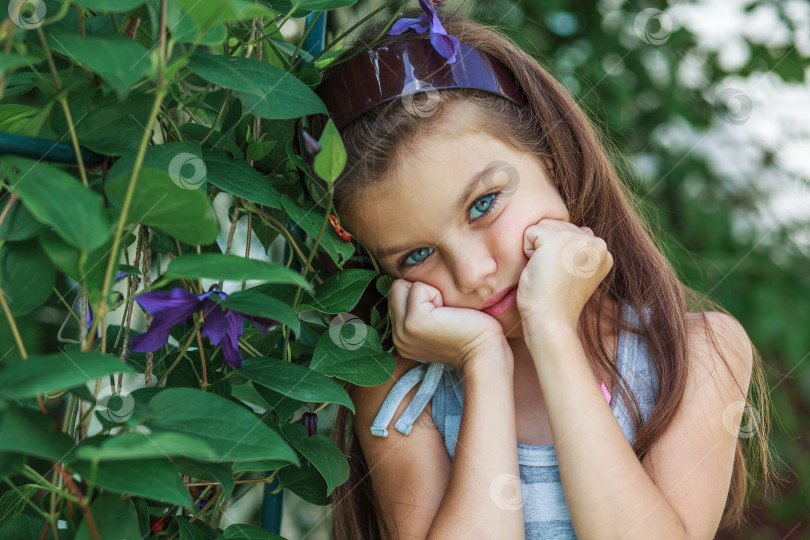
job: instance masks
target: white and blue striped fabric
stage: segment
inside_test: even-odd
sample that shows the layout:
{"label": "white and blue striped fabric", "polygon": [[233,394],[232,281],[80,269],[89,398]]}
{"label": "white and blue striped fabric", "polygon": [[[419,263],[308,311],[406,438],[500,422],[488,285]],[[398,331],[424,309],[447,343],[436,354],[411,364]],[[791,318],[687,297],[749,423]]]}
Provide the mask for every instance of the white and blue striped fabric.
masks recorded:
{"label": "white and blue striped fabric", "polygon": [[[463,380],[455,369],[439,363],[423,363],[404,374],[389,393],[371,427],[372,435],[387,436],[387,428],[403,398],[417,384],[421,383],[415,397],[395,424],[395,429],[406,435],[410,433],[413,423],[432,398],[432,418],[443,438],[449,455],[452,461],[459,434],[463,399]],[[517,449],[523,505],[526,539],[576,539],[571,522],[560,479],[554,445],[532,446],[517,443]],[[654,407],[659,391],[657,376],[646,339],[636,333],[619,331],[617,366],[639,403],[644,421],[648,419]],[[618,392],[614,392],[610,406],[628,442],[632,444],[636,438],[628,409]],[[622,305],[622,318],[636,327],[639,322],[637,311],[628,302]],[[644,310],[645,319],[649,321],[650,307]]]}

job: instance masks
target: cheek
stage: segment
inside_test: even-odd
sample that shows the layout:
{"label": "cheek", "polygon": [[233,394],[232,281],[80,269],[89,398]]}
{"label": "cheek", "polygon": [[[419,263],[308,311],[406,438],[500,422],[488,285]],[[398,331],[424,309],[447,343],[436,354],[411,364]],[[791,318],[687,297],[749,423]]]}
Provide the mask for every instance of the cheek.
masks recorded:
{"label": "cheek", "polygon": [[530,220],[533,218],[525,212],[518,211],[517,205],[510,205],[510,207],[505,209],[498,218],[496,223],[488,229],[490,238],[488,239],[495,250],[505,256],[512,258],[523,257],[523,236],[526,228],[537,222]]}

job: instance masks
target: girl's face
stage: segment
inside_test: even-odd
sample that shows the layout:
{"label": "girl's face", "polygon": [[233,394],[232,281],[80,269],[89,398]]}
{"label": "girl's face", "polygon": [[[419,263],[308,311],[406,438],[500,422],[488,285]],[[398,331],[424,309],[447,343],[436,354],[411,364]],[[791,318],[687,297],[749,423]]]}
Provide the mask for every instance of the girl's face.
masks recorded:
{"label": "girl's face", "polygon": [[[487,306],[518,285],[519,278],[528,260],[523,250],[524,230],[544,218],[570,221],[569,214],[544,162],[533,155],[518,153],[498,139],[486,133],[478,132],[454,137],[437,136],[419,141],[384,188],[360,196],[350,210],[347,222],[350,229],[378,258],[387,273],[412,282],[421,281],[441,291],[444,306],[480,309]],[[511,308],[497,317],[507,338],[523,335],[516,302]]]}

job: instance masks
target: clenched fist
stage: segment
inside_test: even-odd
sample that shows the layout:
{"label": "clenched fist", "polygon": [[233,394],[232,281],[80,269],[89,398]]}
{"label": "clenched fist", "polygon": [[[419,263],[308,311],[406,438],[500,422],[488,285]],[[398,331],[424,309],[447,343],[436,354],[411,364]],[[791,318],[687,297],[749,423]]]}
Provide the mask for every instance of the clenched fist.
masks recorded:
{"label": "clenched fist", "polygon": [[551,219],[542,219],[538,223],[527,228],[524,234],[524,253],[530,258],[520,277],[517,295],[517,303],[522,319],[525,336],[530,335],[544,324],[565,324],[575,328],[584,306],[613,266],[613,258],[604,240],[594,235],[593,231],[586,227],[580,227],[568,222]]}
{"label": "clenched fist", "polygon": [[462,372],[469,367],[471,361],[495,361],[502,360],[511,367],[512,356],[500,323],[488,314],[474,309],[444,307],[440,290],[421,282],[411,282],[398,278],[392,284],[389,295],[389,312],[393,327],[393,340],[398,352],[404,357],[422,361],[447,364]]}

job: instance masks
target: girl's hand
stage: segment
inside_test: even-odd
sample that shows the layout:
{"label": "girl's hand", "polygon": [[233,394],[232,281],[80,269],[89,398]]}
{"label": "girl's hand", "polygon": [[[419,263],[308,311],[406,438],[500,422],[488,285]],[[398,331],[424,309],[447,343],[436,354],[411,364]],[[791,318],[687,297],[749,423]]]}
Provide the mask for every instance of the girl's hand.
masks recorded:
{"label": "girl's hand", "polygon": [[448,364],[462,373],[471,359],[506,357],[507,363],[512,361],[511,354],[505,353],[509,348],[500,324],[495,318],[475,309],[444,307],[441,292],[436,288],[421,282],[411,282],[398,278],[392,284],[389,295],[389,315],[392,321],[393,340],[399,355],[416,360]]}
{"label": "girl's hand", "polygon": [[524,252],[529,260],[520,277],[518,286],[517,303],[523,321],[524,335],[531,335],[532,331],[544,325],[564,324],[576,329],[580,314],[586,303],[613,266],[613,259],[603,239],[596,237],[591,229],[560,220],[544,219],[527,228],[524,234]]}

